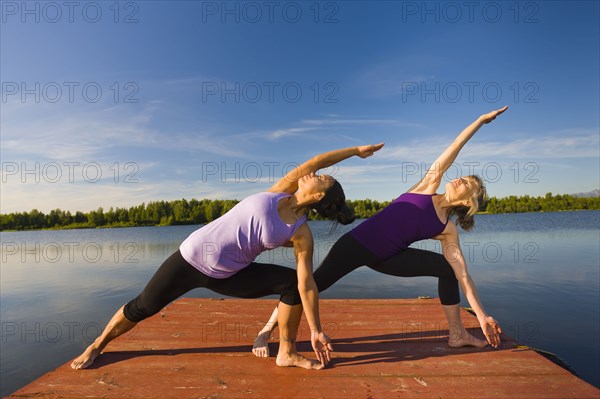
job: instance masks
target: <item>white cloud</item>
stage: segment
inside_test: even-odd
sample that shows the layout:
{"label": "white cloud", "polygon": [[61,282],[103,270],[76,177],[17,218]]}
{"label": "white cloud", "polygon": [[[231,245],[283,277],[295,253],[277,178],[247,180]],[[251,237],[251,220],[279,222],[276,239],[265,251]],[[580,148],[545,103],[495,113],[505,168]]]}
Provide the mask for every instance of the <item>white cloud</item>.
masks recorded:
{"label": "white cloud", "polygon": [[[589,158],[598,157],[599,151],[599,133],[592,130],[584,131],[577,129],[567,130],[539,137],[530,137],[504,142],[495,141],[479,142],[470,142],[464,147],[459,156],[470,159],[488,160],[512,158],[531,159],[542,159],[553,158],[557,159],[572,158]],[[417,142],[413,142],[408,145],[386,146],[382,151],[380,157],[387,159],[422,162],[433,162],[450,143],[436,138],[433,142],[429,140]]]}
{"label": "white cloud", "polygon": [[[339,128],[352,128],[357,126],[380,125],[385,125],[397,127],[406,127],[422,129],[426,129],[425,125],[418,123],[407,122],[395,119],[381,119],[364,117],[362,118],[344,118],[339,115],[334,115],[339,118],[311,119],[305,119],[296,123],[300,127],[283,128],[268,132],[252,133],[247,135],[259,138],[266,138],[270,140],[274,140],[287,137],[302,136],[309,137],[304,133],[309,132],[318,132],[329,131],[329,133],[337,137],[356,142],[361,141],[347,134],[339,134]],[[312,135],[312,137],[322,139],[322,134]]]}
{"label": "white cloud", "polygon": [[310,125],[325,126],[342,126],[365,125],[386,125],[404,127],[425,128],[424,124],[406,122],[394,119],[356,118],[358,119],[312,119],[302,120],[301,123]]}
{"label": "white cloud", "polygon": [[252,184],[246,182],[236,183],[231,183],[216,181],[198,181],[190,182],[164,179],[151,182],[141,181],[137,183],[113,182],[102,182],[94,183],[88,182],[70,183],[66,181],[55,183],[49,183],[44,181],[23,183],[16,180],[10,180],[2,185],[2,197],[0,213],[5,213],[29,211],[34,208],[46,213],[53,209],[85,212],[102,207],[107,210],[111,207],[128,207],[159,200],[173,200],[183,198],[195,198],[224,199],[241,198],[264,189],[262,183]]}
{"label": "white cloud", "polygon": [[110,158],[116,149],[126,150],[146,148],[175,151],[196,151],[200,153],[209,153],[221,156],[244,156],[243,148],[235,149],[236,143],[201,126],[192,126],[187,132],[175,131],[167,131],[152,126],[154,116],[161,102],[152,101],[136,112],[125,105],[107,107],[88,110],[82,108],[71,111],[64,109],[59,112],[48,113],[46,108],[42,107],[29,118],[13,118],[10,113],[3,112],[2,131],[2,146],[3,156],[13,159],[32,158],[39,160],[50,160],[71,161]]}
{"label": "white cloud", "polygon": [[279,139],[284,137],[295,136],[299,136],[304,132],[317,130],[317,128],[289,128],[285,129],[279,129],[267,134],[267,138],[272,139]]}

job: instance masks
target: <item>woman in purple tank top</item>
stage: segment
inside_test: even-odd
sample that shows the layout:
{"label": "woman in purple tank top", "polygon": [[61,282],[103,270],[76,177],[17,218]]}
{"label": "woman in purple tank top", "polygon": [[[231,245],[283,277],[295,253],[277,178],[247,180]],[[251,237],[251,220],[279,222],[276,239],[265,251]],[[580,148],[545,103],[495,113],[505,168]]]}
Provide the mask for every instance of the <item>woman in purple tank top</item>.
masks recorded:
{"label": "woman in purple tank top", "polygon": [[[88,368],[109,342],[133,328],[137,323],[155,314],[172,301],[194,288],[207,288],[220,294],[243,298],[255,298],[279,293],[281,303],[279,309],[280,347],[276,362],[280,366],[295,366],[310,369],[321,369],[330,361],[331,341],[323,332],[319,319],[318,290],[313,277],[313,239],[305,216],[312,208],[322,216],[346,224],[354,220],[353,211],[346,206],[344,193],[339,183],[331,176],[314,174],[319,170],[335,164],[354,155],[365,158],[379,150],[384,144],[378,144],[341,149],[316,156],[288,173],[265,193],[258,193],[243,200],[224,215],[192,233],[174,254],[165,260],[140,294],[118,310],[99,337],[70,365],[74,369]],[[255,257],[265,250],[280,246],[294,246],[298,270],[276,265],[254,262]],[[295,340],[303,309],[311,330],[311,342],[319,363],[297,354]]]}
{"label": "woman in purple tank top", "polygon": [[[480,127],[492,121],[509,107],[505,107],[483,115],[462,131],[449,147],[439,156],[421,180],[383,210],[360,224],[337,241],[314,274],[315,282],[321,292],[355,269],[365,265],[382,273],[401,277],[430,276],[438,277],[438,291],[449,326],[449,345],[453,347],[470,346],[483,347],[488,343],[494,347],[499,346],[501,329],[495,319],[485,312],[472,279],[468,272],[465,260],[460,247],[457,224],[467,231],[474,226],[473,216],[483,204],[486,194],[482,180],[476,176],[468,176],[455,179],[445,185],[446,193],[436,194],[444,174],[453,163],[461,149]],[[474,337],[466,331],[460,318],[460,304],[459,284],[477,317],[487,342]],[[269,321],[256,338],[255,347],[260,349],[259,355],[268,354],[268,338],[277,321],[277,308]],[[425,239],[435,239],[441,242],[443,255],[430,251],[408,248],[411,243]]]}

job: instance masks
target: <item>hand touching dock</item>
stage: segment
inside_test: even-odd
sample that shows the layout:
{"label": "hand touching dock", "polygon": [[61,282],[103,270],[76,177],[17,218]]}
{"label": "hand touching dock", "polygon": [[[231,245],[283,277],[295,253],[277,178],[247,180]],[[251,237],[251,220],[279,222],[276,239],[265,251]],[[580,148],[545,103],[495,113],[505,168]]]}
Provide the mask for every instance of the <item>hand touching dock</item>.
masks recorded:
{"label": "hand touching dock", "polygon": [[500,339],[500,335],[502,331],[496,320],[492,316],[487,316],[483,319],[479,320],[481,328],[487,340],[493,348],[497,348],[500,344],[501,340]]}
{"label": "hand touching dock", "polygon": [[327,335],[322,332],[312,331],[311,334],[311,343],[318,360],[325,366],[329,363],[331,359],[330,352],[334,350],[330,339]]}

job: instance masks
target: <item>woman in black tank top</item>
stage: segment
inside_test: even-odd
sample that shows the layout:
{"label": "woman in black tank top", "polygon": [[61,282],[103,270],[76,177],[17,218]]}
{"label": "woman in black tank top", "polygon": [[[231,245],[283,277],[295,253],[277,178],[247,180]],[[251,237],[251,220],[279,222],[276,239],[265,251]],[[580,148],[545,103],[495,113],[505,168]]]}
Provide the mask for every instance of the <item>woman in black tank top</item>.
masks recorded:
{"label": "woman in black tank top", "polygon": [[[499,347],[501,330],[495,319],[487,314],[483,308],[473,281],[468,272],[458,239],[457,223],[465,230],[473,228],[473,215],[484,202],[485,188],[480,178],[476,176],[469,176],[453,180],[446,184],[446,194],[436,195],[444,174],[454,161],[462,148],[481,126],[491,122],[509,107],[505,107],[483,115],[462,131],[449,147],[438,157],[423,179],[408,190],[409,193],[432,195],[432,199],[438,218],[446,222],[444,229],[432,239],[440,240],[444,255],[433,252],[411,248],[402,249],[384,259],[364,245],[350,232],[342,236],[335,244],[314,274],[315,281],[320,291],[327,289],[334,283],[357,268],[364,265],[384,274],[403,277],[426,276],[438,277],[438,292],[449,326],[449,345],[453,347],[464,346],[484,347],[488,343],[494,347]],[[460,318],[460,304],[459,283],[462,288],[468,301],[477,317],[487,342],[476,338],[466,331]],[[276,323],[277,309],[275,309],[270,319],[256,339],[254,353],[260,356],[268,352],[268,339]],[[372,242],[374,247],[383,247],[375,242],[384,238],[378,236],[373,244],[374,229],[368,229],[366,241]],[[420,220],[421,225],[427,224],[429,220]]]}

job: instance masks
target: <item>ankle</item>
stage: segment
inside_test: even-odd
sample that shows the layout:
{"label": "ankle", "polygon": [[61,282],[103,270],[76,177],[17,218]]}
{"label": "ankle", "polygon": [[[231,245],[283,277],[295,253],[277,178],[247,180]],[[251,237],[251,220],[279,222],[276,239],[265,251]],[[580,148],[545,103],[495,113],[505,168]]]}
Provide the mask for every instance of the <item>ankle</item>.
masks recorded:
{"label": "ankle", "polygon": [[449,331],[449,340],[458,340],[466,338],[468,335],[466,329],[462,328],[464,329],[453,329]]}
{"label": "ankle", "polygon": [[95,339],[94,342],[89,345],[89,348],[93,350],[97,350],[99,351],[103,349],[106,345],[107,344],[102,345],[101,338],[102,337],[99,337]]}
{"label": "ankle", "polygon": [[279,350],[278,355],[282,354],[283,355],[289,355],[297,352],[295,344],[282,340],[280,340],[279,345]]}
{"label": "ankle", "polygon": [[283,357],[284,358],[292,357],[293,355],[297,354],[297,351],[295,349],[289,348],[280,348],[280,349],[277,354],[278,359],[279,358]]}

